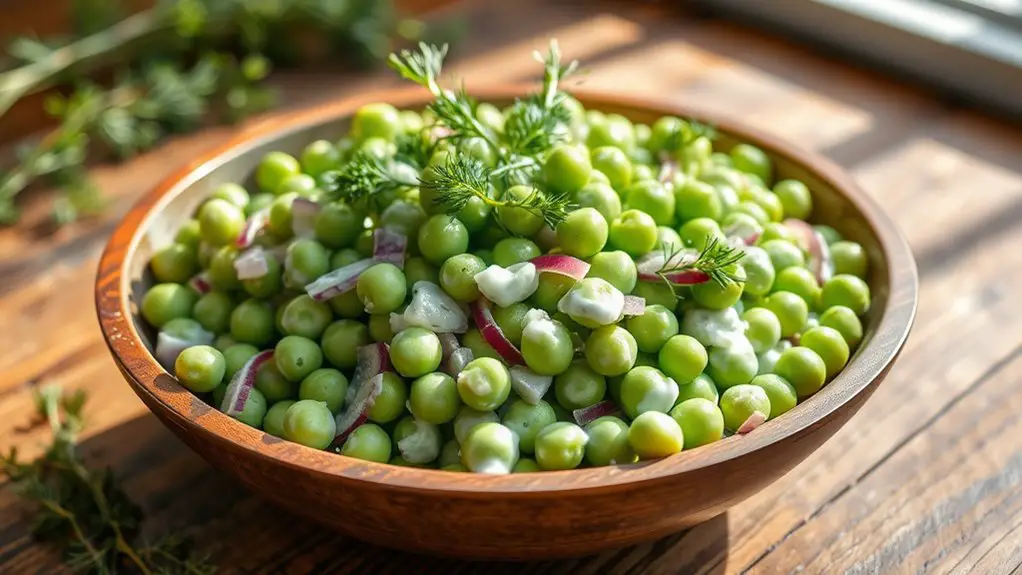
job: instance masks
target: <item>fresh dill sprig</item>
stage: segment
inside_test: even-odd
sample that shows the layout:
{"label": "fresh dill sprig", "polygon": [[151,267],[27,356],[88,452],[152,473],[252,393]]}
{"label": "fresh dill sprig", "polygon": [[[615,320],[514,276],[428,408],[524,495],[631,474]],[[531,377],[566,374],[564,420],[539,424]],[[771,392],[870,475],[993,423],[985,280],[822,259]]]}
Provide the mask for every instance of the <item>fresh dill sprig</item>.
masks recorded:
{"label": "fresh dill sprig", "polygon": [[669,279],[671,275],[687,272],[700,272],[708,276],[710,280],[722,288],[726,288],[735,283],[740,283],[745,281],[736,275],[737,264],[742,260],[745,254],[740,250],[731,247],[715,238],[709,238],[706,245],[697,256],[693,259],[688,251],[671,243],[664,244],[662,248],[665,261],[655,273],[665,283],[671,288],[677,298],[676,285]]}
{"label": "fresh dill sprig", "polygon": [[75,571],[106,575],[135,571],[144,575],[210,575],[217,569],[204,558],[193,555],[189,540],[174,534],[149,545],[139,541],[143,518],[143,511],[119,486],[109,469],[91,469],[86,466],[77,448],[77,438],[83,426],[82,413],[85,397],[82,391],[65,395],[58,386],[44,386],[36,391],[36,403],[41,421],[50,427],[52,442],[42,456],[31,462],[21,462],[15,449],[0,457],[0,476],[9,480],[14,493],[37,506],[33,534],[39,539],[54,543],[61,551],[68,567]]}
{"label": "fresh dill sprig", "polygon": [[456,156],[451,154],[444,163],[431,167],[431,178],[420,180],[420,187],[437,193],[434,202],[442,206],[447,214],[454,216],[464,209],[473,198],[478,198],[493,208],[521,208],[541,217],[548,226],[555,228],[567,215],[572,206],[570,199],[566,194],[555,193],[545,194],[535,188],[528,196],[517,198],[506,195],[502,198],[495,198],[490,190],[490,179],[492,172],[477,159],[464,155]]}
{"label": "fresh dill sprig", "polygon": [[556,40],[551,40],[549,50],[545,57],[538,52],[534,52],[534,58],[544,65],[544,79],[542,91],[527,98],[517,100],[509,113],[504,129],[505,137],[509,149],[512,153],[526,156],[542,154],[566,139],[566,134],[562,127],[570,121],[570,114],[564,103],[568,96],[559,89],[561,81],[576,71],[579,65],[578,60],[573,60],[566,65],[561,66],[561,53]]}
{"label": "fresh dill sprig", "polygon": [[341,169],[328,172],[321,176],[321,185],[326,193],[336,199],[342,199],[352,202],[365,201],[374,196],[395,191],[403,187],[414,187],[420,184],[416,180],[405,177],[392,166],[385,165],[380,159],[364,151],[357,151]]}
{"label": "fresh dill sprig", "polygon": [[436,148],[437,140],[429,135],[425,130],[418,132],[404,132],[398,135],[395,142],[396,146],[395,159],[421,170],[427,165]]}
{"label": "fresh dill sprig", "polygon": [[482,138],[498,157],[504,157],[505,151],[500,145],[496,136],[476,118],[476,101],[469,96],[463,86],[457,90],[443,89],[439,83],[439,78],[448,49],[447,45],[438,46],[419,43],[418,51],[402,50],[400,54],[392,53],[388,59],[388,65],[404,78],[424,87],[433,94],[434,100],[426,107],[440,123],[452,131],[446,137],[456,142],[472,137]]}

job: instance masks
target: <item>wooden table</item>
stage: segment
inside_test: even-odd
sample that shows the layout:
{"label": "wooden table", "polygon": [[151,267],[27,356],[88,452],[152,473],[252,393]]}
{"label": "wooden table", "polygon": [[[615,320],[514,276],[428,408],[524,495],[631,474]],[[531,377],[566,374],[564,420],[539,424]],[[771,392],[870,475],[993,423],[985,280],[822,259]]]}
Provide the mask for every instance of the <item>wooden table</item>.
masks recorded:
{"label": "wooden table", "polygon": [[[658,542],[588,558],[527,566],[471,564],[406,555],[344,539],[267,506],[231,483],[184,447],[150,415],[122,381],[99,335],[91,301],[96,259],[113,225],[136,197],[189,158],[229,137],[233,128],[217,128],[175,139],[158,150],[120,166],[97,166],[93,173],[114,204],[103,218],[79,223],[47,236],[45,192],[27,198],[23,223],[0,234],[0,449],[13,445],[35,454],[46,432],[26,427],[32,416],[32,386],[46,381],[89,390],[89,426],[84,448],[96,464],[111,465],[149,514],[152,533],[185,528],[210,550],[225,572],[316,573],[618,573],[759,572],[864,573],[915,572],[1018,573],[1022,562],[1022,346],[1022,131],[776,38],[717,21],[621,6],[486,1],[468,4],[473,39],[458,54],[458,71],[478,82],[535,79],[537,69],[527,53],[553,35],[588,67],[587,86],[689,100],[729,112],[828,155],[849,169],[902,227],[917,257],[922,285],[917,326],[896,368],[859,414],[827,444],[776,484],[714,520]],[[9,489],[0,489],[0,573],[53,573],[58,564],[51,550],[27,538],[27,522]],[[284,76],[277,78],[293,107],[396,81],[383,72],[376,76]]]}

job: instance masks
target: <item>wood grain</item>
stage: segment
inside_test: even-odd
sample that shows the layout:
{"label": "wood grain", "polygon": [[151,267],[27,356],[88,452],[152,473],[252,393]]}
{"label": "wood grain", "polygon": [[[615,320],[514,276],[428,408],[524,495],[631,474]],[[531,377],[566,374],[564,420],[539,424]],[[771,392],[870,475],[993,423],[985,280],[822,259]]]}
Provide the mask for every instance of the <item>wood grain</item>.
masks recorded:
{"label": "wood grain", "polygon": [[[976,383],[1013,353],[1022,334],[1017,293],[1022,185],[1022,135],[1019,130],[779,40],[713,20],[674,19],[611,5],[482,1],[466,6],[474,35],[459,54],[457,68],[479,75],[480,82],[515,81],[536,77],[524,50],[541,45],[546,34],[558,35],[567,51],[587,37],[607,37],[609,49],[593,41],[582,55],[589,71],[584,84],[627,93],[656,93],[672,98],[695,98],[712,110],[742,115],[753,124],[822,151],[852,171],[866,190],[898,221],[920,263],[921,295],[917,328],[894,372],[855,418],[801,466],[724,516],[666,540],[581,560],[528,564],[521,571],[542,573],[690,573],[791,572],[804,564],[803,572],[895,572],[898,554],[884,553],[875,529],[891,538],[904,530],[920,541],[918,555],[899,542],[913,572],[1008,573],[1022,561],[1011,505],[977,521],[990,507],[965,486],[980,477],[1012,477],[1003,456],[1019,444],[1017,430],[969,443],[974,452],[964,466],[944,466],[942,476],[919,472],[946,449],[961,453],[953,434],[965,434],[1008,397],[988,395],[989,383]],[[450,562],[381,550],[328,533],[233,489],[226,478],[203,463],[157,422],[126,388],[107,356],[88,306],[88,297],[72,287],[90,284],[105,233],[93,230],[119,218],[133,200],[185,160],[226,140],[230,129],[181,138],[131,164],[102,169],[103,185],[119,198],[106,219],[74,225],[52,240],[38,240],[45,212],[42,193],[29,199],[31,218],[21,227],[0,232],[0,265],[23,256],[26,263],[14,281],[0,271],[0,363],[0,449],[15,444],[30,451],[45,437],[40,429],[20,434],[31,407],[28,383],[40,377],[91,390],[89,447],[99,463],[111,463],[152,515],[154,531],[186,525],[206,543],[227,572],[326,573],[495,573],[520,571],[504,565]],[[18,507],[7,490],[0,488],[0,573],[53,573],[56,564],[48,550],[27,540]],[[392,83],[388,78],[329,78],[294,74],[282,81],[289,97],[307,103]],[[73,246],[70,262],[30,263],[57,245]],[[940,560],[926,564],[936,546],[947,543],[959,566]],[[941,503],[954,499],[957,513],[932,513]],[[842,534],[845,514],[865,523]],[[576,35],[570,46],[560,33],[568,29]],[[64,345],[77,351],[46,354]],[[981,409],[959,410],[966,400]]]}

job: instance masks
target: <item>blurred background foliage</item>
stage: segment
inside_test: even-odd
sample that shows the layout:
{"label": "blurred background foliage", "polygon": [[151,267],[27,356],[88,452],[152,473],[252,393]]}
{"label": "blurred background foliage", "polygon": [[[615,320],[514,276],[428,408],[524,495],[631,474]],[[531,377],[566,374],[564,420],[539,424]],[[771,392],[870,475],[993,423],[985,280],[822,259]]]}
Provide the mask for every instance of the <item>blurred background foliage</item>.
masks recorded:
{"label": "blurred background foliage", "polygon": [[67,7],[68,30],[54,35],[19,35],[8,38],[6,52],[0,61],[0,123],[17,103],[45,91],[40,105],[55,124],[48,132],[21,144],[0,169],[0,223],[11,224],[18,220],[17,195],[40,182],[62,190],[52,206],[56,223],[66,223],[104,208],[103,196],[87,176],[84,161],[95,157],[123,159],[150,149],[170,134],[192,130],[210,121],[235,122],[273,106],[277,96],[264,82],[272,68],[321,64],[345,67],[363,67],[380,62],[398,44],[421,40],[448,40],[457,33],[457,25],[427,29],[420,21],[404,17],[391,0],[101,0],[72,0]]}

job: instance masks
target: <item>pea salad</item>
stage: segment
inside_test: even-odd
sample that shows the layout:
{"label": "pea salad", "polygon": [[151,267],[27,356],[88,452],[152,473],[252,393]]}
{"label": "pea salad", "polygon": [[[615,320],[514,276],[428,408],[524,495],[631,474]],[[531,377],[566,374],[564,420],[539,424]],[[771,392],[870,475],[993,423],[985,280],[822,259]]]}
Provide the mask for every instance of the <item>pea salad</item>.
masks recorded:
{"label": "pea salad", "polygon": [[541,90],[503,107],[477,102],[463,91],[440,87],[445,47],[426,46],[390,56],[390,66],[434,95],[424,110],[400,110],[383,102],[361,106],[337,141],[313,140],[296,156],[278,150],[265,154],[248,181],[220,184],[149,263],[154,283],[141,300],[141,315],[157,331],[155,357],[186,388],[237,420],[282,439],[368,461],[455,471],[502,474],[621,464],[660,458],[753,430],[810,397],[843,369],[864,334],[860,319],[870,308],[866,251],[828,226],[812,225],[812,191],[800,181],[778,177],[768,155],[753,145],[715,146],[713,127],[667,115],[648,125],[585,107],[562,88],[578,63],[563,63],[555,42],[546,55],[536,54],[545,74]]}

